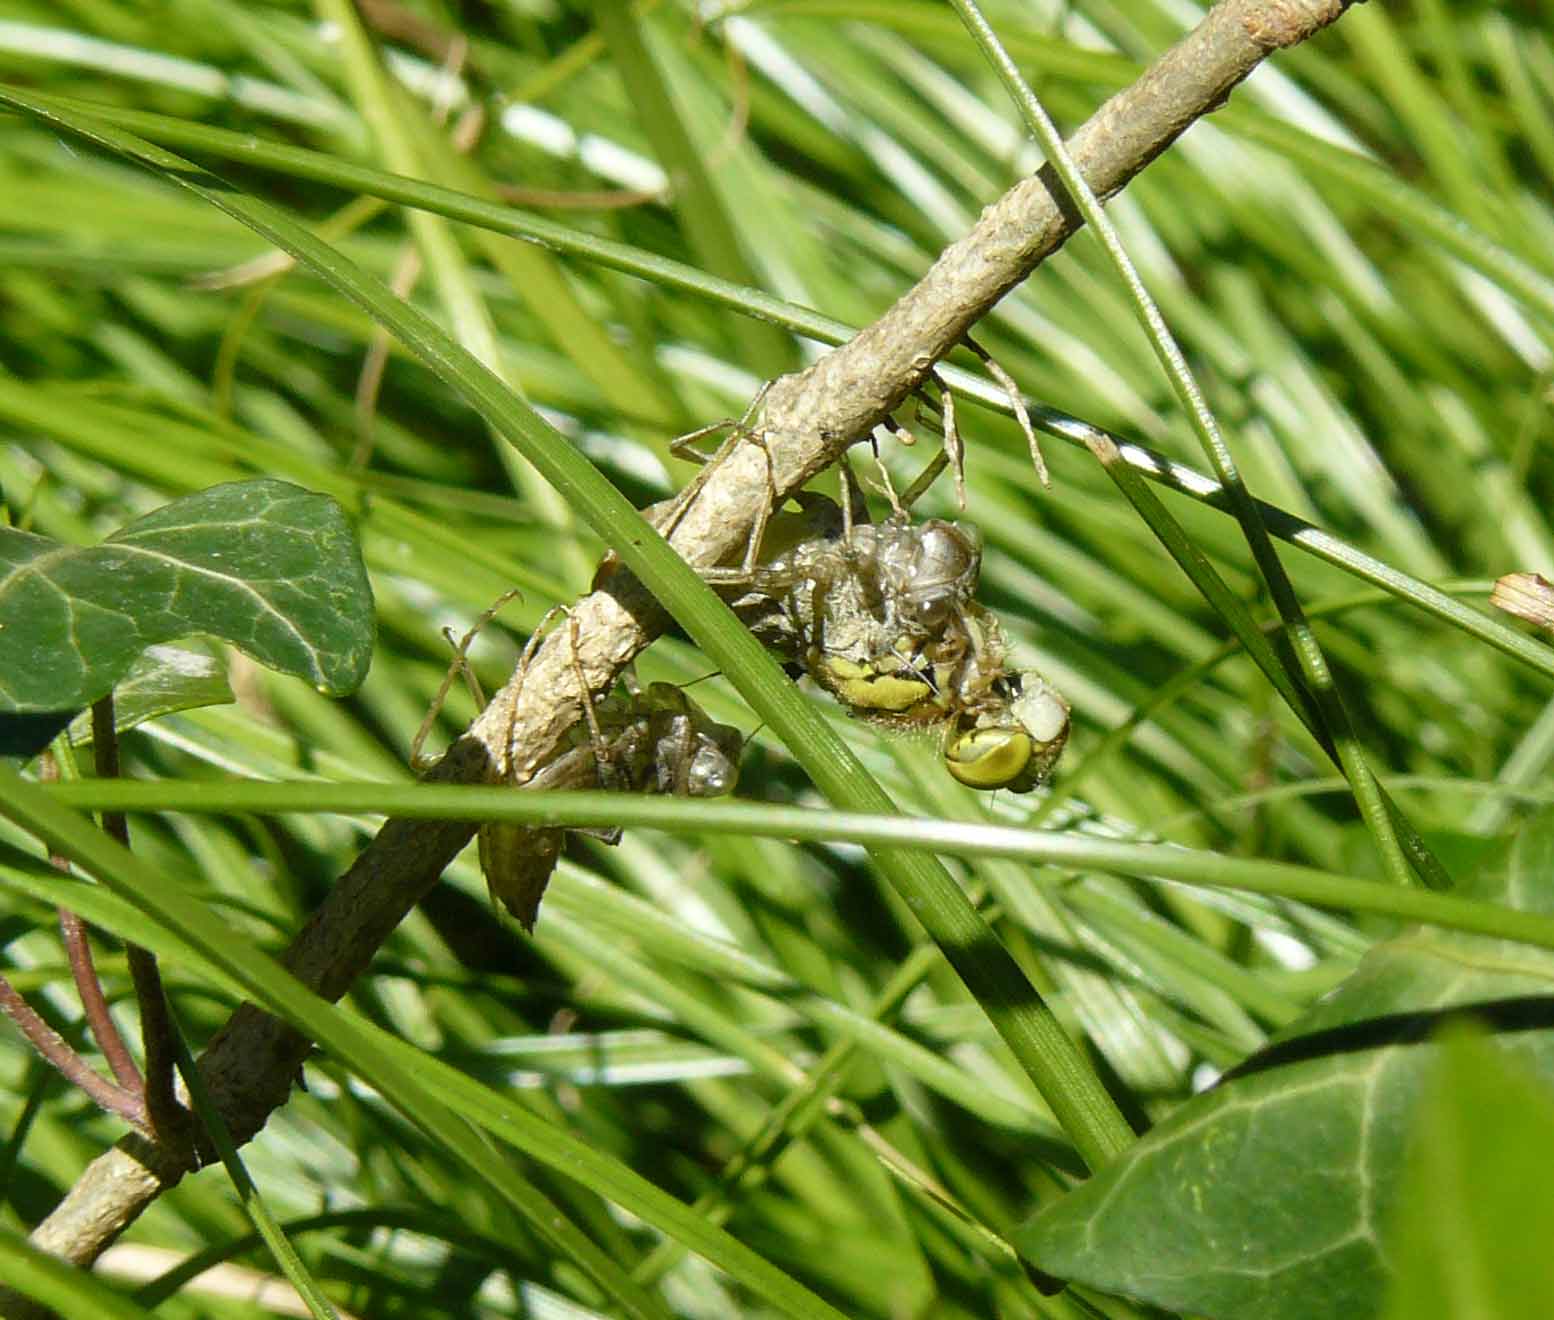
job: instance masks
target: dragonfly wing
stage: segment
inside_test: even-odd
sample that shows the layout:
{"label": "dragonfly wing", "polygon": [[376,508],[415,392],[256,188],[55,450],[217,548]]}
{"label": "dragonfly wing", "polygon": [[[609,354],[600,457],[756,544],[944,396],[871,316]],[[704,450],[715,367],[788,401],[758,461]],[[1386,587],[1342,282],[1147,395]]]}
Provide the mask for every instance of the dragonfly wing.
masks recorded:
{"label": "dragonfly wing", "polygon": [[532,933],[542,898],[557,864],[564,839],[564,831],[559,829],[533,829],[514,825],[493,823],[481,826],[478,837],[479,856],[492,899],[502,905],[528,933]]}

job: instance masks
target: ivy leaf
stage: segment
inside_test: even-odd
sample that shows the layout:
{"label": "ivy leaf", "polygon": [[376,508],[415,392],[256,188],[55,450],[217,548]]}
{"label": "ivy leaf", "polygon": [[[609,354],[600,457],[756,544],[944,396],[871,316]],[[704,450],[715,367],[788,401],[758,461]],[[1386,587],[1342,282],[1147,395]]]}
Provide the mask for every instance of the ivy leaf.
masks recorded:
{"label": "ivy leaf", "polygon": [[1417,1316],[1492,1316],[1499,1320],[1542,1320],[1554,1295],[1554,1258],[1547,1247],[1554,1232],[1554,1192],[1546,1173],[1554,1162],[1554,1091],[1476,1036],[1457,1032],[1447,1045],[1444,1064],[1425,1096],[1414,1134],[1397,1217],[1387,1238],[1397,1271],[1386,1313],[1387,1320],[1409,1320]]}
{"label": "ivy leaf", "polygon": [[[116,729],[120,734],[145,722],[179,711],[231,703],[234,698],[222,661],[205,652],[167,645],[153,645],[135,659],[127,673],[114,687],[114,712]],[[78,746],[92,743],[91,712],[84,712],[72,721],[69,730],[71,742]]]}
{"label": "ivy leaf", "polygon": [[[1491,1048],[1548,1084],[1554,1079],[1554,954],[1507,941],[1415,928],[1374,948],[1341,987],[1211,1090],[1181,1107],[1111,1166],[1021,1227],[1014,1239],[1022,1255],[1043,1272],[1165,1308],[1220,1319],[1303,1320],[1313,1315],[1379,1315],[1389,1282],[1390,1262],[1382,1229],[1398,1210],[1406,1146],[1442,1050],[1429,1036],[1463,1008],[1491,1029]],[[1464,890],[1526,911],[1554,911],[1554,819],[1554,812],[1535,820],[1494,854]]]}
{"label": "ivy leaf", "polygon": [[[232,702],[234,698],[222,660],[206,652],[167,645],[152,645],[133,661],[127,674],[113,687],[115,728],[120,733],[151,720],[180,711]],[[91,744],[93,736],[91,711],[64,711],[35,714],[0,714],[0,757],[31,758],[55,739],[68,723],[69,740],[78,747]]]}
{"label": "ivy leaf", "polygon": [[77,548],[12,528],[0,528],[0,714],[30,717],[77,711],[112,690],[147,647],[196,633],[230,642],[267,667],[302,677],[329,695],[342,695],[360,685],[369,666],[375,629],[371,592],[354,533],[336,501],[287,483],[267,479],[221,485],[176,501],[128,525],[95,547]]}

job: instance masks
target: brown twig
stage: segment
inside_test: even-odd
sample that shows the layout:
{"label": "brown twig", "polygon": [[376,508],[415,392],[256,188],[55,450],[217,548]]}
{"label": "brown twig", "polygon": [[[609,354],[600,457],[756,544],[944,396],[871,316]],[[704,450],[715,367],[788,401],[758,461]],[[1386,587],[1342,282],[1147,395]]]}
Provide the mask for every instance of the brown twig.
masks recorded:
{"label": "brown twig", "polygon": [[[143,1083],[139,1069],[113,1019],[96,970],[86,925],[75,912],[61,906],[58,911],[61,935],[88,1026],[119,1085],[138,1094],[142,1091]],[[68,859],[57,857],[50,860],[63,869],[68,869]]]}
{"label": "brown twig", "polygon": [[[1047,168],[988,207],[970,233],[943,253],[923,279],[875,323],[807,369],[774,382],[761,421],[767,444],[740,446],[711,476],[675,530],[672,543],[693,566],[714,565],[742,545],[767,495],[767,461],[779,495],[797,488],[885,420],[985,313],[1079,227],[1078,215]],[[1349,0],[1222,0],[1187,37],[1160,58],[1135,84],[1114,96],[1074,135],[1068,147],[1096,195],[1110,198],[1199,118],[1222,105],[1234,87],[1274,50],[1300,42],[1338,18]],[[365,968],[374,952],[473,834],[473,824],[389,821],[295,938],[284,963],[306,984],[330,1000],[339,997]],[[480,782],[532,774],[581,715],[581,696],[566,643],[546,644],[532,659],[529,683],[504,687],[428,778],[442,782]],[[129,1139],[93,1163],[33,1237],[37,1245],[74,1261],[89,1262],[158,1194],[181,1177],[188,1167]],[[245,1004],[210,1044],[203,1062],[215,1100],[238,1140],[247,1140],[286,1097],[310,1043],[289,1027]],[[601,692],[664,625],[661,609],[621,574],[617,583],[576,603],[579,666],[590,689]],[[507,765],[508,733],[525,752],[521,765]]]}
{"label": "brown twig", "polygon": [[139,1097],[96,1072],[65,1039],[38,1014],[4,977],[0,975],[0,1010],[9,1018],[42,1058],[59,1071],[67,1080],[87,1094],[99,1107],[140,1129],[147,1126],[147,1117]]}
{"label": "brown twig", "polygon": [[[115,1075],[115,1083],[103,1078],[25,1000],[4,978],[0,976],[0,1011],[10,1018],[41,1057],[104,1109],[143,1131],[149,1129],[140,1074],[109,1012],[94,965],[84,923],[72,912],[60,907],[58,915],[67,956],[89,1028]],[[57,781],[60,769],[52,754],[45,753],[40,763],[40,778],[44,783]],[[50,853],[50,864],[68,874],[71,861],[59,853]]]}

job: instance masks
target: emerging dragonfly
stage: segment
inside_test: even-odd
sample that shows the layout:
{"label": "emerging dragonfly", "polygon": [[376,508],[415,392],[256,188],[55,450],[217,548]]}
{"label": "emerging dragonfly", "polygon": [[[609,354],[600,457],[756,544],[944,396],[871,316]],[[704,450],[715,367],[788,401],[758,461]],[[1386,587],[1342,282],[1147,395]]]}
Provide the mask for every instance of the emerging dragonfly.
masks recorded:
{"label": "emerging dragonfly", "polygon": [[1067,741],[1070,711],[1060,695],[1035,670],[1012,671],[998,619],[972,599],[980,572],[980,540],[974,528],[933,518],[913,525],[900,509],[882,524],[871,523],[851,481],[848,513],[823,494],[799,492],[797,512],[779,512],[768,518],[758,552],[739,567],[711,569],[706,575],[759,640],[829,690],[855,714],[898,729],[942,729],[941,751],[946,770],[973,789],[1031,791],[1047,776]]}

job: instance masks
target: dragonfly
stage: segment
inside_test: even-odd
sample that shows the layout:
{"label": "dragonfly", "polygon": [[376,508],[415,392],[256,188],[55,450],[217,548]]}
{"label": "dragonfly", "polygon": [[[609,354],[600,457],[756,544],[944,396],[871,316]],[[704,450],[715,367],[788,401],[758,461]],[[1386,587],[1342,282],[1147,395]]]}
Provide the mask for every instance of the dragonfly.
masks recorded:
{"label": "dragonfly", "polygon": [[762,644],[814,679],[856,715],[896,729],[940,730],[942,763],[954,779],[975,789],[1029,792],[1046,779],[1064,749],[1070,728],[1069,707],[1058,691],[1034,669],[1013,670],[998,618],[973,599],[980,573],[981,541],[975,527],[934,518],[912,523],[900,509],[883,523],[869,523],[862,501],[850,495],[848,512],[824,494],[800,491],[793,497],[798,509],[769,517],[757,553],[743,565],[709,570],[705,575]]}

